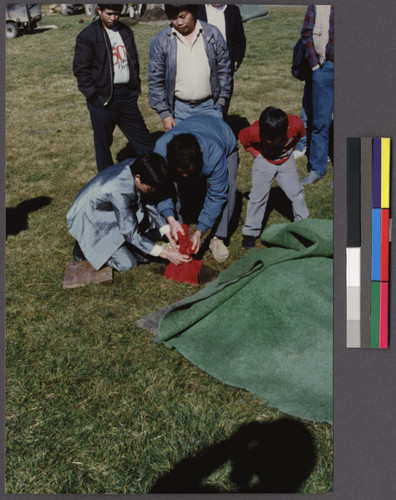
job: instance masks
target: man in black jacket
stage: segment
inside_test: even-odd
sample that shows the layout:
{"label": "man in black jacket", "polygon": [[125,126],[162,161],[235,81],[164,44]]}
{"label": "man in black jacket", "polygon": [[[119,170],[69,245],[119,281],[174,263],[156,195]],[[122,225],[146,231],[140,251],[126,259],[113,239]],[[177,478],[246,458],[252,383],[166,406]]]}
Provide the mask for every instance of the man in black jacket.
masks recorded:
{"label": "man in black jacket", "polygon": [[[232,76],[241,64],[245,54],[246,46],[246,39],[244,31],[242,19],[238,5],[216,4],[199,4],[197,10],[197,18],[214,25],[220,30],[226,42],[230,57],[231,71]],[[224,108],[224,116],[227,116],[231,95]],[[233,80],[232,85],[231,96],[233,89]]]}
{"label": "man in black jacket", "polygon": [[140,88],[139,67],[138,56],[133,34],[129,27],[118,21],[122,8],[122,4],[98,4],[97,11],[100,18],[93,22],[77,36],[73,65],[73,72],[77,79],[78,88],[86,98],[94,134],[94,141],[97,167],[98,171],[114,164],[110,148],[112,144],[115,126],[118,125],[138,155],[152,151],[154,145],[137,104]]}

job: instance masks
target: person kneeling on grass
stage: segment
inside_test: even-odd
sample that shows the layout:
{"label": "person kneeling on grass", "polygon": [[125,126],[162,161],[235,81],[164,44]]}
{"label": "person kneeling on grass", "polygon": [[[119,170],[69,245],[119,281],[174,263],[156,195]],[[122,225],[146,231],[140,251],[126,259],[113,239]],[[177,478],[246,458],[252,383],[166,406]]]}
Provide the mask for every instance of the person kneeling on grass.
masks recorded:
{"label": "person kneeling on grass", "polygon": [[252,172],[252,189],[249,196],[245,225],[242,230],[243,238],[242,245],[246,250],[255,247],[255,240],[260,234],[271,187],[274,177],[291,202],[295,221],[308,218],[309,213],[306,205],[303,186],[300,184],[293,152],[300,139],[305,136],[305,128],[301,119],[293,115],[288,115],[280,109],[268,106],[261,114],[259,120],[254,122],[251,126],[241,130],[239,134],[239,140],[246,150],[250,152],[254,158]]}
{"label": "person kneeling on grass", "polygon": [[[167,179],[166,161],[157,153],[147,153],[136,159],[128,159],[103,170],[90,181],[78,194],[66,217],[69,231],[76,240],[73,255],[75,261],[88,260],[97,271],[105,264],[121,272],[137,266],[139,262],[147,262],[149,256],[164,258],[177,265],[190,260],[187,255],[181,255],[176,249],[176,243],[170,232],[170,227],[149,199],[151,195],[164,187]],[[148,237],[157,231],[158,235],[166,235],[172,247],[170,249],[156,244]]]}

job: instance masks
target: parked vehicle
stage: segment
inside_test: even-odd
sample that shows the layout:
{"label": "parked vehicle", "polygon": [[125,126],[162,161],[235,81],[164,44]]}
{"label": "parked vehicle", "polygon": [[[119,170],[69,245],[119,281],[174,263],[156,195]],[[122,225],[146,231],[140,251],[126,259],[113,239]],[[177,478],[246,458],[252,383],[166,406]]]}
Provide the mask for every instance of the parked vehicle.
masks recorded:
{"label": "parked vehicle", "polygon": [[[80,13],[85,10],[85,13],[88,17],[93,18],[96,16],[96,4],[60,4],[60,10],[63,15],[70,15]],[[120,15],[128,15],[132,18],[141,17],[144,13],[146,9],[147,5],[145,4],[138,4],[133,3],[129,4],[123,4],[123,8]]]}
{"label": "parked vehicle", "polygon": [[29,32],[33,31],[36,28],[37,24],[41,19],[41,8],[40,4],[6,4],[6,38],[11,39],[18,36],[20,30],[25,30]]}

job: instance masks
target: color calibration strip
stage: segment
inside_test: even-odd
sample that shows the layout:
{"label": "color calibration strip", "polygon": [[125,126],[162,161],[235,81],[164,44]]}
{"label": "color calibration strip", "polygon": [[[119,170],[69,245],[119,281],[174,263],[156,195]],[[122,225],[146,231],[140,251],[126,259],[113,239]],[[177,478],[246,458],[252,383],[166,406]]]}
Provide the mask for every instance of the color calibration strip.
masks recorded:
{"label": "color calibration strip", "polygon": [[389,287],[390,200],[390,138],[347,138],[347,253],[346,257],[347,267],[347,347],[388,348]]}
{"label": "color calibration strip", "polygon": [[361,278],[360,271],[361,267],[360,263],[361,245],[360,220],[360,138],[347,138],[347,246],[346,250],[347,290],[347,347],[361,347],[360,330],[360,298],[361,294],[360,290]]}
{"label": "color calibration strip", "polygon": [[388,348],[389,289],[389,242],[390,182],[390,138],[373,138],[372,177],[372,265],[371,288],[371,324],[370,347],[375,348]]}

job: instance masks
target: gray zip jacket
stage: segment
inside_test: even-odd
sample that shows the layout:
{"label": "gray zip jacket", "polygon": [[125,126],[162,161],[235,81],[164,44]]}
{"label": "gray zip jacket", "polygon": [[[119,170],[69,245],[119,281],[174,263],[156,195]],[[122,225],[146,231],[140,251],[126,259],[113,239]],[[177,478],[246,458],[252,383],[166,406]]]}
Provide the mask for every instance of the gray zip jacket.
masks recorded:
{"label": "gray zip jacket", "polygon": [[132,159],[126,159],[118,164],[108,167],[97,174],[78,194],[66,217],[69,231],[78,242],[86,258],[97,270],[106,263],[121,245],[127,241],[145,254],[151,254],[156,244],[143,235],[138,227],[146,214],[150,223],[150,227],[163,228],[167,224],[154,205],[144,204],[140,191],[136,188],[130,165],[136,160]]}
{"label": "gray zip jacket", "polygon": [[[174,103],[174,94],[177,60],[177,42],[176,35],[172,33],[173,29],[170,24],[158,33],[151,41],[149,57],[148,70],[149,104],[160,116],[164,120],[173,115]],[[224,106],[226,100],[230,98],[232,82],[229,55],[226,43],[220,31],[215,27],[200,20],[203,30],[203,40],[210,67],[210,85],[215,106],[219,105]]]}

